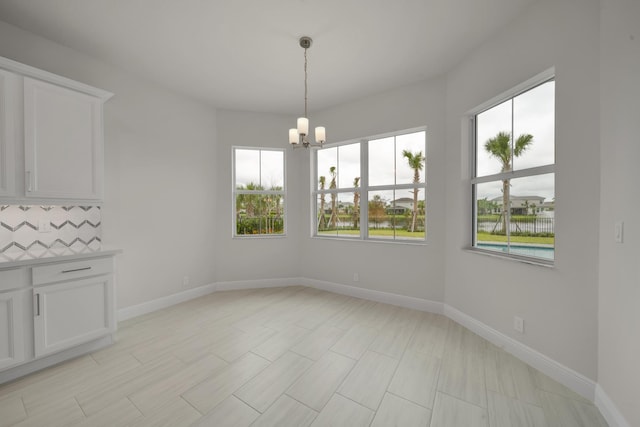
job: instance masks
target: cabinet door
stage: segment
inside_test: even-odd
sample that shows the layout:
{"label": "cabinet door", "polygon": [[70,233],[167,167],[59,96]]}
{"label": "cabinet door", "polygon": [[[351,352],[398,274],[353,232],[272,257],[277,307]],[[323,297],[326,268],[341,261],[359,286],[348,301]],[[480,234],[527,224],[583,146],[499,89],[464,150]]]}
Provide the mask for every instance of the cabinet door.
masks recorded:
{"label": "cabinet door", "polygon": [[0,294],[0,369],[20,363],[24,360],[23,321],[23,291],[19,291]]}
{"label": "cabinet door", "polygon": [[103,158],[102,123],[102,101],[98,98],[79,92],[41,81],[24,77],[24,108],[25,166],[25,197],[79,200],[100,200],[102,196]]}
{"label": "cabinet door", "polygon": [[16,138],[13,113],[15,109],[14,90],[19,81],[19,76],[0,69],[0,197],[10,197],[15,196],[15,166],[16,160],[15,156]]}
{"label": "cabinet door", "polygon": [[113,282],[112,275],[105,275],[92,278],[34,288],[35,309],[34,314],[35,357],[38,357],[60,351],[75,345],[83,343],[109,334],[115,331],[115,319],[113,313]]}

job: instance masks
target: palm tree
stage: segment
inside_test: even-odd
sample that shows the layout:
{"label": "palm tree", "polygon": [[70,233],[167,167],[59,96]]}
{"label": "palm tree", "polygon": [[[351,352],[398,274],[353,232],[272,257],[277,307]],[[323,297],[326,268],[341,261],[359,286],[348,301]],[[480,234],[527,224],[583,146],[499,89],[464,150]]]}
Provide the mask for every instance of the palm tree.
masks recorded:
{"label": "palm tree", "polygon": [[[499,132],[496,136],[487,140],[484,145],[485,150],[489,153],[489,155],[496,158],[501,162],[502,166],[501,172],[507,172],[512,170],[512,158],[520,156],[529,148],[533,141],[533,136],[529,134],[520,135],[516,140],[512,151],[511,140],[511,134],[507,132]],[[507,228],[507,217],[509,213],[509,203],[510,197],[509,193],[510,187],[509,178],[503,181],[503,186],[502,223],[502,229],[506,234]]]}
{"label": "palm tree", "polygon": [[[354,191],[353,205],[353,219],[354,229],[358,229],[359,211],[359,202],[360,194],[358,191]],[[355,177],[353,182],[354,188],[358,189],[360,177]]]}
{"label": "palm tree", "polygon": [[[330,223],[333,230],[337,229],[338,216],[337,211],[337,195],[334,191],[331,194],[331,212]],[[337,189],[336,179],[337,175],[335,166],[330,167],[330,168],[330,174],[332,178],[330,184],[329,189]]]}
{"label": "palm tree", "polygon": [[[238,211],[244,208],[247,217],[255,217],[256,202],[259,201],[259,196],[252,194],[248,194],[238,194],[236,201],[236,207]],[[246,186],[239,185],[237,190],[257,190],[259,191],[264,189],[264,187],[260,185],[250,182]]]}
{"label": "palm tree", "polygon": [[[325,193],[321,193],[320,198],[320,209],[318,226],[319,230],[323,230],[326,228],[325,205]],[[319,178],[320,190],[324,190],[326,183],[326,176],[320,176]]]}
{"label": "palm tree", "polygon": [[[402,154],[406,158],[409,165],[414,171],[414,176],[413,183],[420,183],[420,172],[424,166],[425,157],[423,155],[422,151],[415,152],[415,154],[408,150],[403,150]],[[409,232],[416,232],[416,224],[418,212],[418,193],[420,189],[416,188],[410,192],[414,193],[413,194],[413,206],[411,226]]]}

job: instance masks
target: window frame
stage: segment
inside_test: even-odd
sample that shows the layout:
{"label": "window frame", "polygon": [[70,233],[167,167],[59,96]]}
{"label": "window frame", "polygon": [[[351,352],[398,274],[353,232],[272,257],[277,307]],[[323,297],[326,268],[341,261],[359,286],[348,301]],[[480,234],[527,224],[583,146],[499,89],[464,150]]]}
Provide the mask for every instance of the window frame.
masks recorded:
{"label": "window frame", "polygon": [[[232,146],[232,169],[231,173],[232,187],[232,201],[231,205],[232,219],[232,239],[270,238],[283,238],[287,236],[288,213],[287,192],[287,169],[286,164],[287,160],[286,149],[280,148],[243,146]],[[249,150],[258,151],[261,159],[263,151],[281,152],[283,157],[283,188],[281,191],[277,190],[238,190],[236,182],[236,154],[237,150]],[[237,234],[237,217],[236,204],[237,196],[242,194],[265,195],[275,195],[282,196],[283,200],[283,206],[282,210],[283,220],[283,228],[282,233],[275,234],[265,234],[261,233],[255,234]]]}
{"label": "window frame", "polygon": [[[427,201],[428,140],[427,126],[407,129],[329,144],[325,144],[321,147],[314,147],[310,154],[311,174],[311,223],[310,232],[312,238],[335,240],[358,241],[415,245],[425,245],[427,241],[428,220],[427,209],[425,202],[425,235],[423,239],[412,239],[373,237],[369,236],[368,215],[369,193],[378,191],[403,190],[418,188],[424,192],[424,200]],[[396,137],[419,132],[425,132],[423,154],[425,158],[423,180],[419,183],[390,184],[369,186],[369,142],[380,139],[392,137]],[[350,187],[320,190],[318,179],[318,152],[323,149],[345,146],[352,144],[360,144],[360,187]],[[353,195],[357,189],[360,194],[359,200],[360,206],[360,214],[359,218],[360,230],[359,235],[353,237],[337,234],[318,234],[318,199],[321,194],[348,194]]]}
{"label": "window frame", "polygon": [[[550,260],[545,258],[530,256],[514,253],[506,253],[477,247],[477,193],[476,188],[478,184],[529,177],[539,176],[552,173],[554,177],[554,193],[555,195],[556,165],[556,142],[554,137],[554,163],[522,169],[518,169],[476,177],[478,156],[477,149],[477,116],[486,111],[548,82],[556,80],[555,67],[552,67],[493,98],[468,112],[470,155],[470,180],[471,210],[471,245],[467,249],[474,252],[534,264],[546,266],[554,266],[556,259],[556,243],[554,231],[554,258]],[[557,121],[554,114],[554,136],[557,136]],[[511,213],[509,208],[507,212],[507,221],[510,221]],[[510,229],[507,228],[507,244],[509,244]],[[554,105],[557,98],[554,90]]]}

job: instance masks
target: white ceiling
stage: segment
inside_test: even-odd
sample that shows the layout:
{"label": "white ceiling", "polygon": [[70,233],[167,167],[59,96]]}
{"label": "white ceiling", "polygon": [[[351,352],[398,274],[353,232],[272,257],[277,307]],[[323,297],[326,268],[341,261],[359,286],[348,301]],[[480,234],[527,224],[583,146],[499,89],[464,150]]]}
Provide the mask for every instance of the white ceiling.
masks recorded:
{"label": "white ceiling", "polygon": [[502,27],[534,0],[0,0],[0,19],[170,88],[221,108],[254,111],[299,114],[303,106],[303,50],[297,43],[301,35],[310,35],[315,41],[309,51],[309,107],[312,112],[378,92],[426,79],[445,72]]}

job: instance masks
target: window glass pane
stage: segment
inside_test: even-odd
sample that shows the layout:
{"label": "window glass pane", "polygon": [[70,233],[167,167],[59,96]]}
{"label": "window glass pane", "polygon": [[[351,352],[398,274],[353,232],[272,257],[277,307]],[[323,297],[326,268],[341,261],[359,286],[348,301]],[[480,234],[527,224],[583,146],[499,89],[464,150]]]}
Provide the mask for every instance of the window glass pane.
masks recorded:
{"label": "window glass pane", "polygon": [[349,237],[360,238],[360,227],[359,221],[354,218],[354,210],[357,209],[359,213],[359,206],[354,209],[354,197],[359,205],[359,193],[338,193],[338,207],[337,230],[337,234],[343,237]]}
{"label": "window glass pane", "polygon": [[503,181],[476,184],[476,246],[483,249],[500,251],[506,253],[541,258],[549,260],[554,260],[555,229],[554,210],[554,173],[534,176],[514,179],[509,180],[507,193],[508,199],[507,205],[510,209],[508,221],[503,213],[504,200],[503,191]]}
{"label": "window glass pane", "polygon": [[257,187],[260,183],[260,150],[240,149],[235,149],[235,178],[236,188],[246,188],[251,184]]}
{"label": "window glass pane", "polygon": [[508,251],[507,220],[502,208],[503,204],[503,189],[505,184],[501,181],[495,181],[475,185],[476,202],[476,246],[483,249],[500,251],[507,253]]}
{"label": "window glass pane", "polygon": [[[555,104],[554,100],[555,82],[551,81],[534,88],[518,96],[513,99],[513,111],[514,131],[516,143],[514,147],[514,169],[522,169],[550,164],[554,164],[555,122]],[[521,142],[520,146],[525,146],[524,150],[519,151],[519,137]],[[527,144],[527,135],[531,135],[530,140]]]}
{"label": "window glass pane", "polygon": [[284,234],[284,195],[240,194],[236,196],[236,234],[241,235],[280,234]]}
{"label": "window glass pane", "polygon": [[[395,157],[396,163],[396,184],[403,184],[417,182],[424,182],[425,170],[425,131],[401,135],[396,137]],[[419,180],[415,181],[416,173]]]}
{"label": "window glass pane", "polygon": [[394,199],[394,190],[387,191],[373,191],[369,192],[368,203],[368,233],[370,238],[394,239],[395,234],[394,232],[393,215],[389,215],[390,204]]}
{"label": "window glass pane", "polygon": [[345,237],[350,238],[350,237],[359,238],[360,234],[359,211],[360,213],[360,192],[352,193],[334,193],[322,195],[318,195],[317,202],[317,211],[318,215],[317,228],[317,234],[321,236],[326,235]]}
{"label": "window glass pane", "polygon": [[337,176],[337,167],[338,163],[337,156],[337,147],[330,148],[317,150],[317,174],[318,182],[320,182],[320,178],[323,177],[326,183],[326,187],[324,188],[329,188],[330,183],[332,179],[332,167],[336,178]]}
{"label": "window glass pane", "polygon": [[370,141],[368,145],[369,169],[369,186],[384,185],[391,185],[395,184],[395,175],[394,166],[395,162],[394,141],[394,136]]}
{"label": "window glass pane", "polygon": [[485,176],[511,170],[511,143],[510,138],[512,126],[511,120],[512,112],[512,101],[508,100],[481,113],[476,116],[476,177]]}
{"label": "window glass pane", "polygon": [[553,260],[554,256],[555,232],[554,205],[555,200],[554,181],[554,174],[545,174],[529,177],[512,179],[510,193],[511,218],[510,231],[510,253]]}
{"label": "window glass pane", "polygon": [[284,188],[284,152],[280,151],[275,151],[263,150],[261,153],[261,184],[265,190],[280,190]]}
{"label": "window glass pane", "polygon": [[356,178],[360,179],[360,143],[351,144],[338,147],[338,188],[350,188],[355,186],[354,182]]}
{"label": "window glass pane", "polygon": [[394,225],[396,239],[419,240],[424,240],[425,236],[425,192],[423,188],[410,189],[396,190],[394,199],[388,212],[392,218],[392,222]]}

